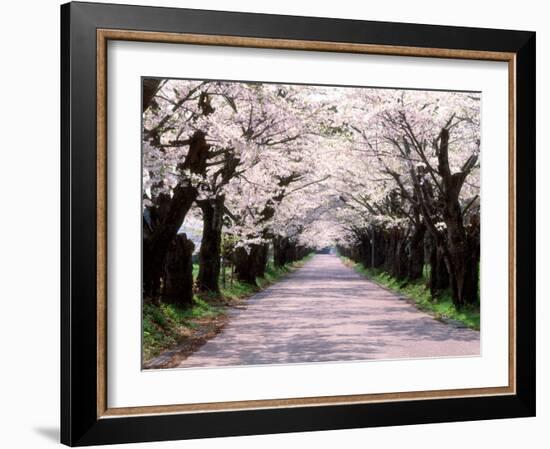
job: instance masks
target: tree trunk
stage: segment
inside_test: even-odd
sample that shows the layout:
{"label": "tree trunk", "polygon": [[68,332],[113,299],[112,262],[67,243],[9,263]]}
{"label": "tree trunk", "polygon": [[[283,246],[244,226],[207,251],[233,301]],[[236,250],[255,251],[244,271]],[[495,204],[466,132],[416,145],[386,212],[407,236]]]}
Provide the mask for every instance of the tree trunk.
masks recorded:
{"label": "tree trunk", "polygon": [[392,271],[392,275],[397,279],[401,280],[407,278],[408,260],[406,250],[406,238],[404,238],[402,230],[397,230],[395,237],[395,250]]}
{"label": "tree trunk", "polygon": [[288,262],[287,255],[288,238],[280,236],[275,236],[273,239],[274,263],[275,266],[280,267],[284,266]]}
{"label": "tree trunk", "polygon": [[[298,260],[300,260],[304,258],[314,251],[312,248],[303,246],[300,246],[299,249],[298,256]],[[328,254],[328,253],[329,252],[325,253]]]}
{"label": "tree trunk", "polygon": [[179,234],[172,240],[167,253],[164,267],[164,274],[163,278],[164,282],[162,298],[163,302],[186,306],[192,304],[193,296],[192,254],[194,249],[194,245],[192,241],[187,239],[185,234]]}
{"label": "tree trunk", "polygon": [[476,302],[479,302],[479,274],[480,252],[480,236],[479,215],[475,215],[471,220],[470,224],[467,228],[467,236],[469,245],[470,263],[469,261],[470,266],[474,267],[473,273],[474,275],[473,284],[474,284],[473,288],[475,289]]}
{"label": "tree trunk", "polygon": [[164,262],[169,248],[177,233],[187,213],[191,207],[197,195],[196,189],[192,187],[181,187],[177,186],[175,190],[169,206],[167,212],[158,217],[158,222],[155,230],[150,233],[143,232],[143,274],[144,292],[146,296],[154,297],[158,295]]}
{"label": "tree trunk", "polygon": [[267,260],[267,254],[268,246],[264,244],[252,244],[250,247],[248,252],[242,247],[237,248],[234,254],[235,272],[239,281],[247,283],[251,285],[257,285],[256,278],[261,277],[265,274],[265,268]]}
{"label": "tree trunk", "polygon": [[297,247],[295,243],[294,242],[290,242],[287,248],[287,258],[288,262],[293,262],[297,260],[298,260]]}
{"label": "tree trunk", "polygon": [[390,229],[392,230],[386,231],[385,257],[384,266],[384,270],[388,273],[393,276],[395,275],[396,258],[397,250],[397,237],[395,229]]}
{"label": "tree trunk", "polygon": [[257,277],[265,277],[265,270],[267,265],[268,259],[269,244],[258,245],[257,253],[256,254],[254,263],[257,265],[255,269]]}
{"label": "tree trunk", "polygon": [[360,260],[363,266],[367,268],[371,268],[371,252],[372,254],[370,239],[368,235],[364,234],[361,239],[360,248]]}
{"label": "tree trunk", "polygon": [[422,222],[416,225],[409,244],[409,251],[408,278],[411,282],[422,278],[424,263],[424,239],[426,228]]}
{"label": "tree trunk", "polygon": [[478,268],[476,250],[471,244],[467,235],[457,230],[453,230],[449,239],[449,253],[447,259],[447,266],[448,270],[451,274],[450,278],[451,286],[453,293],[453,300],[457,308],[461,308],[466,305],[475,303],[477,299],[478,289]]}
{"label": "tree trunk", "polygon": [[159,79],[149,79],[145,78],[147,79],[143,79],[143,85],[142,108],[142,112],[146,111],[153,101],[153,99],[158,90],[161,80]]}
{"label": "tree trunk", "polygon": [[197,280],[197,287],[200,292],[208,292],[219,293],[220,262],[221,254],[221,236],[223,221],[224,197],[221,196],[214,199],[206,200],[199,202],[203,217],[203,229],[201,245],[199,255],[199,272]]}
{"label": "tree trunk", "polygon": [[468,304],[472,304],[477,301],[478,291],[478,249],[473,241],[467,234],[463,224],[462,214],[458,201],[453,205],[448,203],[446,209],[445,220],[447,227],[448,244],[447,267],[450,274],[451,287],[453,292],[453,301],[458,309]]}
{"label": "tree trunk", "polygon": [[254,245],[247,251],[242,247],[237,248],[234,253],[234,257],[235,273],[238,280],[245,283],[252,285],[257,285],[256,280],[256,272],[254,271],[253,254]]}
{"label": "tree trunk", "polygon": [[474,156],[463,166],[462,171],[452,174],[450,168],[448,159],[449,133],[447,129],[443,129],[441,133],[441,142],[438,154],[439,170],[442,177],[444,198],[443,217],[446,225],[447,245],[446,261],[453,294],[453,301],[456,307],[460,308],[467,304],[476,302],[477,296],[477,266],[472,266],[472,258],[471,249],[464,227],[462,211],[459,200],[460,192],[468,171],[467,165],[473,166],[478,156]]}
{"label": "tree trunk", "polygon": [[371,233],[370,231],[371,238],[371,242],[370,267],[374,268],[378,265],[376,265],[376,261],[377,243],[376,230],[373,228],[371,228]]}
{"label": "tree trunk", "polygon": [[374,226],[371,231],[371,265],[374,269],[384,265],[386,247],[384,239],[382,236],[382,232]]}
{"label": "tree trunk", "polygon": [[432,239],[430,246],[430,275],[428,281],[428,285],[432,297],[436,297],[440,295],[442,291],[449,287],[449,277],[445,261],[444,251],[441,245],[436,242]]}
{"label": "tree trunk", "polygon": [[[171,243],[175,237],[198,194],[197,189],[191,185],[181,183],[174,188],[172,196],[160,195],[153,207],[147,209],[144,214],[143,225],[143,286],[144,296],[154,297],[159,294],[160,282],[167,252]],[[196,131],[191,139],[189,151],[181,169],[189,169],[194,173],[204,173],[209,146],[206,142],[204,132]]]}

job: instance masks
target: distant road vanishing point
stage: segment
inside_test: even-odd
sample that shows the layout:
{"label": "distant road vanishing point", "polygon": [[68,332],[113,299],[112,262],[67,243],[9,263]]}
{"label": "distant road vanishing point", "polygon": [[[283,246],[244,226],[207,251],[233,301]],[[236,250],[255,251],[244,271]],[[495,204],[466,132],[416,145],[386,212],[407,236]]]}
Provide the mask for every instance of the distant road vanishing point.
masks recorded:
{"label": "distant road vanishing point", "polygon": [[248,300],[246,308],[231,310],[229,323],[220,333],[181,363],[179,367],[200,367],[338,361],[465,356],[480,355],[480,332],[439,322],[387,290],[366,279],[344,264],[335,255],[316,255],[301,268]]}

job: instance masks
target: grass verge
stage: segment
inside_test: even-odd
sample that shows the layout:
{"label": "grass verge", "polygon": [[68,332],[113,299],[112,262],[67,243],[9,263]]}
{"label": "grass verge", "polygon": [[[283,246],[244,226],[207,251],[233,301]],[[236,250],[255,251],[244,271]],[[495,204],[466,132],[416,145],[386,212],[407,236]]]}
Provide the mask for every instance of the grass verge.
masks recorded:
{"label": "grass verge", "polygon": [[143,309],[143,358],[145,362],[158,355],[163,351],[180,343],[191,335],[193,331],[199,328],[202,322],[212,320],[225,314],[223,306],[208,303],[196,294],[193,299],[193,305],[187,308],[172,304],[144,304]]}
{"label": "grass verge", "polygon": [[[144,366],[148,367],[150,361],[165,351],[178,347],[180,355],[176,359],[181,361],[207,341],[219,333],[227,321],[228,308],[240,304],[247,298],[281,279],[285,275],[300,267],[313,256],[312,254],[299,261],[290,263],[282,267],[275,267],[272,262],[268,263],[265,272],[265,276],[257,279],[258,287],[235,280],[229,282],[230,273],[226,270],[226,284],[220,288],[220,295],[194,295],[193,304],[186,308],[171,304],[145,304],[143,308],[143,356]],[[168,361],[154,368],[166,368],[172,366],[174,362]],[[194,277],[198,272],[198,268],[194,270]]]}
{"label": "grass verge", "polygon": [[346,257],[340,257],[346,265],[354,268],[358,273],[398,294],[405,296],[420,309],[429,313],[439,320],[454,320],[459,322],[469,328],[476,330],[480,330],[480,315],[479,306],[472,306],[457,310],[453,303],[450,291],[444,291],[438,298],[433,298],[429,290],[425,285],[425,279],[414,282],[410,282],[405,284],[401,281],[394,278],[387,273],[379,269],[365,268],[362,264],[357,263]]}

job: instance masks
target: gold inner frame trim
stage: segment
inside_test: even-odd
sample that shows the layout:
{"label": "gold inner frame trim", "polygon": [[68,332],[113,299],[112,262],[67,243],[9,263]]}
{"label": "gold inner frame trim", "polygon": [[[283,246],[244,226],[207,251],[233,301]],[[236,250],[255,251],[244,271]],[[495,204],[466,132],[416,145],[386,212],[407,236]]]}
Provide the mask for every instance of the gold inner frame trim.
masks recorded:
{"label": "gold inner frame trim", "polygon": [[[516,149],[515,131],[516,123],[516,57],[516,53],[437,48],[430,48],[316,41],[258,38],[231,36],[169,33],[110,29],[97,29],[97,38],[97,224],[97,418],[114,418],[123,416],[207,412],[235,410],[337,405],[413,400],[512,395],[516,393],[516,264],[515,255],[516,233],[516,186],[515,171]],[[507,386],[497,387],[439,390],[336,396],[311,397],[188,404],[108,408],[107,393],[107,222],[107,45],[109,40],[257,48],[354,53],[416,57],[480,60],[508,62],[509,84],[509,193],[509,239],[509,348],[508,365],[509,381]]]}

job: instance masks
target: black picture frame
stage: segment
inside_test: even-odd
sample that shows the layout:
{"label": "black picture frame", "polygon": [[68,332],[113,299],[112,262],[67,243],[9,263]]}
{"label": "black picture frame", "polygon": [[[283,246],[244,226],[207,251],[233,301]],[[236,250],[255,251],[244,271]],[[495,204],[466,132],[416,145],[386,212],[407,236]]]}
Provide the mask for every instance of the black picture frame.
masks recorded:
{"label": "black picture frame", "polygon": [[[535,416],[535,47],[535,33],[531,32],[319,18],[87,3],[78,2],[61,5],[61,347],[61,442],[71,446],[338,429]],[[97,179],[96,158],[97,154],[96,71],[98,29],[132,30],[280,39],[515,53],[516,115],[515,119],[516,157],[515,173],[516,181],[516,360],[515,367],[516,391],[513,395],[394,401],[390,402],[190,413],[159,414],[110,418],[98,417],[97,280]]]}

